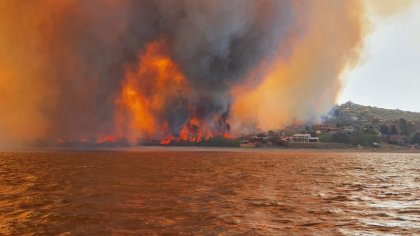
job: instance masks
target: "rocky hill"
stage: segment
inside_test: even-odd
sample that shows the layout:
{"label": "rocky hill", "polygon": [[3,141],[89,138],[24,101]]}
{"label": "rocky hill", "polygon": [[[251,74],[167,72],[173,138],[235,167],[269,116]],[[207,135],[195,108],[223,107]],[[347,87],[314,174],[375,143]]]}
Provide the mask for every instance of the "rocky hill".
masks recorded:
{"label": "rocky hill", "polygon": [[329,114],[324,117],[324,124],[325,124],[339,128],[347,126],[353,126],[356,131],[366,131],[369,133],[376,133],[384,137],[396,136],[398,135],[402,136],[406,143],[411,142],[418,143],[420,139],[420,113],[416,112],[411,112],[399,110],[386,109],[356,104],[351,102],[348,102],[341,105],[338,105],[333,108]]}
{"label": "rocky hill", "polygon": [[340,116],[343,118],[347,117],[353,119],[353,120],[357,119],[369,121],[388,121],[397,120],[401,118],[413,123],[420,123],[420,112],[414,112],[404,111],[397,109],[388,109],[380,108],[369,106],[365,106],[357,104],[350,102],[348,102],[337,106],[332,110],[331,115],[338,117]]}

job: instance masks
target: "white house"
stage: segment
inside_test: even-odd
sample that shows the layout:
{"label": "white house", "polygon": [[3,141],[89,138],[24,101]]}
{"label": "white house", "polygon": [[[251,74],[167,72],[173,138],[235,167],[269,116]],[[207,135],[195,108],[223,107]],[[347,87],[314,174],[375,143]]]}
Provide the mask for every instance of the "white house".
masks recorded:
{"label": "white house", "polygon": [[296,134],[294,135],[293,136],[293,141],[296,142],[309,142],[311,138],[311,134]]}

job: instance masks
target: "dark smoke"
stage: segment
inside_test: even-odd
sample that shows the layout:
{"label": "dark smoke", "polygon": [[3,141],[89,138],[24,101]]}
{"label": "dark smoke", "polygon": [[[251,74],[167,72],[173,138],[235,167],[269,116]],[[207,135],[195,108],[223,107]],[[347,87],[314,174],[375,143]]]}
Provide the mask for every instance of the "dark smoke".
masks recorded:
{"label": "dark smoke", "polygon": [[[114,6],[107,5],[102,1],[74,1],[71,5],[71,11],[55,12],[51,20],[52,36],[48,51],[43,51],[52,67],[48,72],[51,82],[56,85],[56,101],[43,109],[50,121],[50,130],[53,135],[75,137],[82,135],[94,135],[102,132],[111,133],[113,129],[114,101],[119,92],[124,73],[125,65],[136,64],[137,56],[148,42],[162,37],[168,40],[172,56],[181,68],[195,92],[188,96],[189,102],[196,105],[199,116],[205,119],[216,114],[227,114],[229,107],[229,88],[240,80],[263,59],[268,61],[276,52],[281,42],[286,40],[295,25],[293,1],[273,1],[235,0],[231,1],[217,0],[199,1],[187,0],[181,1],[125,1]],[[178,101],[175,107],[168,103],[167,118],[174,132],[188,117],[186,108]]]}
{"label": "dark smoke", "polygon": [[[173,56],[180,65],[188,80],[194,88],[195,94],[190,98],[197,108],[198,118],[205,119],[217,115],[228,114],[230,101],[229,92],[230,87],[238,82],[263,59],[268,60],[276,53],[280,43],[286,40],[296,21],[294,17],[293,1],[174,1],[157,1],[159,21],[159,33],[169,38]],[[176,119],[180,116],[176,113],[169,118]],[[177,129],[179,123],[170,127]]]}
{"label": "dark smoke", "polygon": [[[188,94],[183,94],[166,102],[166,108],[159,119],[168,121],[171,132],[176,133],[179,127],[186,122],[191,113],[203,120],[213,120],[215,114],[219,119],[214,126],[224,130],[229,130],[230,105],[234,103],[231,96],[232,87],[244,83],[250,73],[262,64],[269,64],[274,60],[286,60],[293,53],[292,49],[299,48],[297,41],[304,37],[314,20],[313,12],[331,11],[350,12],[353,4],[333,1],[320,4],[312,1],[286,0],[100,0],[25,1],[2,1],[0,8],[4,13],[0,18],[0,33],[5,36],[0,39],[3,55],[0,54],[0,67],[3,71],[4,83],[0,83],[0,90],[6,87],[7,96],[0,104],[1,111],[12,110],[9,118],[0,118],[0,128],[6,130],[5,139],[13,140],[38,137],[66,137],[70,138],[87,137],[115,133],[116,100],[120,93],[126,70],[129,66],[138,65],[139,56],[150,42],[164,39],[169,53],[185,75],[191,90]],[[339,61],[336,69],[325,77],[325,81],[337,80],[336,76],[344,64]],[[338,85],[334,87],[328,99],[336,94]],[[258,84],[260,76],[253,76],[254,84]],[[352,17],[347,22],[358,24]],[[354,44],[350,42],[345,48],[352,48]],[[331,25],[325,29],[334,29]],[[312,85],[317,83],[314,78]]]}

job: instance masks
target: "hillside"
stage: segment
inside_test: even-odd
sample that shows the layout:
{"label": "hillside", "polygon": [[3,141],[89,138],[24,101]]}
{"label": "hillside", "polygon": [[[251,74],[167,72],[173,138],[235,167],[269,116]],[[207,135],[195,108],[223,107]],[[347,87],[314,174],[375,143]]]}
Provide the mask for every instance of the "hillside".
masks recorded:
{"label": "hillside", "polygon": [[[382,137],[389,142],[398,143],[420,143],[420,113],[389,109],[380,108],[355,104],[351,102],[347,102],[347,103],[335,106],[328,115],[324,117],[323,123],[330,127],[335,127],[342,130],[346,126],[354,128],[355,134],[359,133],[376,134]],[[398,139],[397,141],[393,141],[392,139]]]}
{"label": "hillside", "polygon": [[[357,104],[350,102],[348,102],[341,105],[335,107],[332,112],[335,116],[339,115],[353,117],[355,120],[355,117],[362,120],[373,121],[377,120],[380,121],[388,121],[397,120],[403,118],[410,122],[415,123],[420,123],[420,113],[416,112],[403,111],[398,109],[388,109],[380,108],[369,106],[365,106]],[[341,113],[343,114],[336,114]]]}

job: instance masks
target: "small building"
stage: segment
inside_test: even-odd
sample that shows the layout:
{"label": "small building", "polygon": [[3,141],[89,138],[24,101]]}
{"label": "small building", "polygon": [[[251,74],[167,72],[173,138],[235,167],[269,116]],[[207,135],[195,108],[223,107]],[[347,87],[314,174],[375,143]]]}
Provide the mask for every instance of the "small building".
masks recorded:
{"label": "small building", "polygon": [[309,140],[309,142],[314,143],[318,143],[319,142],[319,138],[317,137],[310,137]]}
{"label": "small building", "polygon": [[293,136],[293,141],[296,142],[305,142],[305,143],[310,141],[311,137],[311,134],[296,134],[294,135]]}
{"label": "small building", "polygon": [[337,133],[337,128],[333,126],[327,125],[319,125],[315,127],[316,131],[317,136],[318,135],[325,134],[333,134]]}

